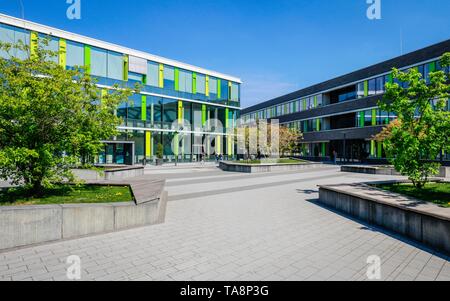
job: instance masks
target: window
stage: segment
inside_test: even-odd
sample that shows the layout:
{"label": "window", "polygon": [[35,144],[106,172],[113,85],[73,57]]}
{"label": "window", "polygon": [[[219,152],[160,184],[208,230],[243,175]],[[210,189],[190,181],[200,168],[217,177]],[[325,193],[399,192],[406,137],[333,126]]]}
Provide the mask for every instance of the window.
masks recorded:
{"label": "window", "polygon": [[377,94],[376,93],[376,79],[372,79],[368,81],[368,94],[369,96]]}
{"label": "window", "polygon": [[165,89],[174,90],[175,88],[175,75],[174,68],[170,66],[165,65],[164,68],[164,87]]}
{"label": "window", "polygon": [[163,108],[164,112],[163,113],[163,118],[164,128],[166,128],[170,129],[172,124],[177,118],[178,105],[178,101],[170,99],[164,99],[164,103]]}
{"label": "window", "polygon": [[224,100],[228,100],[229,98],[229,90],[228,81],[222,79],[221,82],[221,99]]}
{"label": "window", "polygon": [[[423,79],[425,79],[425,66],[423,65],[421,65],[417,67],[418,72],[421,74]],[[428,63],[426,66],[428,67]]]}
{"label": "window", "polygon": [[209,88],[210,98],[216,98],[217,94],[217,79],[212,77],[210,77],[209,82]]}
{"label": "window", "polygon": [[378,110],[378,113],[379,115],[377,119],[377,124],[380,125],[386,125],[390,123],[389,113],[384,111]]}
{"label": "window", "polygon": [[82,44],[70,41],[67,41],[66,52],[66,63],[68,67],[76,67],[74,66],[83,67],[84,65],[84,45]]}
{"label": "window", "polygon": [[142,106],[142,102],[141,95],[139,94],[133,94],[130,98],[130,104],[128,107],[128,119],[136,120],[140,120],[142,116],[141,108]]}
{"label": "window", "polygon": [[365,111],[364,112],[364,126],[369,127],[367,126],[372,126],[372,110],[367,110]]}
{"label": "window", "polygon": [[[0,24],[0,41],[7,43],[15,44],[21,41],[26,45],[30,45],[30,35],[29,31],[22,29],[6,25]],[[11,49],[9,53],[15,57],[22,59],[26,59],[28,57],[28,53],[26,51],[14,49]],[[6,51],[0,50],[0,57],[5,58],[9,58],[9,57]]]}
{"label": "window", "polygon": [[[14,28],[6,25],[0,24],[0,41],[1,41],[5,43],[14,43],[15,35],[15,33]],[[5,58],[5,59],[9,58],[7,52],[3,50],[0,50],[0,57]]]}
{"label": "window", "polygon": [[154,87],[159,87],[159,64],[157,63],[152,62],[148,62],[147,77],[147,84]]}
{"label": "window", "polygon": [[239,93],[240,88],[239,84],[233,83],[232,82],[231,89],[231,101],[238,102],[240,98],[239,96],[240,92]]}
{"label": "window", "polygon": [[365,97],[365,93],[364,82],[362,82],[357,84],[357,98],[363,98]]}
{"label": "window", "polygon": [[[59,55],[58,56],[59,48],[59,39],[57,38],[51,37],[47,35],[39,34],[39,44],[44,50],[53,52],[52,56],[48,56],[48,61],[55,62],[53,63],[58,63],[58,59]],[[46,42],[44,41],[47,40]],[[56,57],[55,55],[56,52]]]}
{"label": "window", "polygon": [[107,51],[102,49],[92,47],[91,50],[91,74],[95,76],[103,77],[107,78]]}
{"label": "window", "polygon": [[376,92],[377,94],[381,94],[384,93],[385,89],[384,84],[385,86],[384,81],[384,77],[378,77],[376,80]]}
{"label": "window", "polygon": [[277,117],[282,115],[282,109],[280,105],[276,107],[276,115]]}
{"label": "window", "polygon": [[199,74],[197,74],[196,79],[196,84],[197,93],[201,94],[205,94],[206,83],[206,79],[205,75]]}
{"label": "window", "polygon": [[[143,75],[141,74],[136,73],[132,72],[129,72],[128,76],[128,80],[131,82],[135,82],[142,83],[143,79]],[[109,74],[109,69],[108,72]]]}
{"label": "window", "polygon": [[[27,30],[19,28],[15,28],[15,33],[14,42],[17,43],[20,41],[26,45],[30,45],[30,32]],[[24,59],[28,58],[28,53],[27,51],[19,50],[13,50],[15,51],[14,55],[18,58],[24,60]],[[58,46],[57,51],[59,48]]]}
{"label": "window", "polygon": [[124,74],[124,64],[123,55],[119,53],[108,51],[107,66],[109,67],[107,68],[108,74],[107,78],[118,80],[123,80]]}
{"label": "window", "polygon": [[183,92],[192,93],[192,72],[187,71],[183,70],[180,70],[179,73],[179,91]]}
{"label": "window", "polygon": [[317,107],[321,107],[323,104],[323,98],[322,94],[318,94],[320,95],[317,95]]}

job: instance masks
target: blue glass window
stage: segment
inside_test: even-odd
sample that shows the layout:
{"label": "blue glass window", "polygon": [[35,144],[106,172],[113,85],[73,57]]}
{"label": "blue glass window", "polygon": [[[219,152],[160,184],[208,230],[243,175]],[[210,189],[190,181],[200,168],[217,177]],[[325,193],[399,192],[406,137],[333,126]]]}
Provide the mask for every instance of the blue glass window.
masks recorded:
{"label": "blue glass window", "polygon": [[174,68],[170,66],[165,65],[164,68],[164,88],[166,89],[173,90],[175,89],[175,85],[174,80],[175,79],[174,72]]}
{"label": "blue glass window", "polygon": [[131,83],[132,82],[142,83],[143,79],[143,75],[137,73],[131,72],[129,72],[128,75],[128,79]]}
{"label": "blue glass window", "polygon": [[[59,51],[59,40],[60,39],[41,34],[39,34],[39,44],[42,49],[56,53]],[[51,61],[55,63],[58,63],[58,59],[59,55],[57,53],[56,56],[52,56],[48,57],[48,61]],[[45,41],[43,40],[48,40],[47,45]]]}
{"label": "blue glass window", "polygon": [[204,75],[198,74],[197,73],[196,82],[197,86],[196,84],[197,93],[201,94],[205,94],[206,82],[206,77]]}
{"label": "blue glass window", "polygon": [[[1,24],[0,25],[0,41],[2,41],[4,43],[9,43],[13,44],[15,40],[15,32],[13,27]],[[7,59],[9,57],[7,52],[3,50],[0,50],[0,57]]]}
{"label": "blue glass window", "polygon": [[[30,34],[27,30],[6,25],[0,24],[0,40],[5,43],[17,44],[21,40],[23,44],[28,45],[30,44]],[[15,49],[11,49],[9,54],[22,60],[28,58],[28,54],[26,51]],[[2,50],[0,52],[0,57],[5,58],[9,58],[8,54]]]}
{"label": "blue glass window", "polygon": [[152,62],[148,62],[147,81],[147,85],[149,85],[155,87],[159,87],[159,64]]}
{"label": "blue glass window", "polygon": [[228,100],[229,98],[229,90],[228,81],[224,80],[221,80],[221,99],[224,100]]}
{"label": "blue glass window", "polygon": [[209,97],[211,100],[215,100],[217,97],[217,79],[213,77],[210,77],[209,82]]}
{"label": "blue glass window", "polygon": [[183,70],[180,70],[179,73],[179,91],[183,92],[192,93],[192,72],[187,71]]}
{"label": "blue glass window", "polygon": [[91,47],[91,74],[95,76],[98,76],[106,78],[107,76],[107,51],[103,49]]}
{"label": "blue glass window", "polygon": [[123,80],[124,74],[124,64],[123,55],[119,53],[108,51],[107,58],[107,66],[108,78],[118,80]]}
{"label": "blue glass window", "polygon": [[240,98],[239,96],[240,92],[240,88],[239,84],[233,83],[232,82],[231,91],[231,101],[238,102]]}
{"label": "blue glass window", "polygon": [[66,63],[68,67],[75,67],[73,66],[83,67],[84,65],[84,46],[83,44],[70,41],[67,41],[66,52]]}
{"label": "blue glass window", "polygon": [[140,94],[133,94],[130,98],[130,104],[128,107],[128,119],[139,120],[141,119],[142,115],[141,109],[142,105],[142,101],[141,96]]}

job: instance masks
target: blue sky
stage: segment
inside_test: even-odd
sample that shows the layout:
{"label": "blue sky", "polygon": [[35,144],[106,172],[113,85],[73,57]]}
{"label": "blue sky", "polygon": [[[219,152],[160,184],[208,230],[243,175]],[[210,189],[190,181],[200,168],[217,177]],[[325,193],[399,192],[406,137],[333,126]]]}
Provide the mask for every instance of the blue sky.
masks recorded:
{"label": "blue sky", "polygon": [[[26,19],[144,51],[240,77],[244,82],[242,89],[242,106],[246,107],[355,70],[400,55],[401,51],[400,37],[402,32],[404,53],[412,51],[450,38],[450,0],[382,0],[382,20],[369,21],[366,16],[367,0],[144,0],[81,0],[81,20],[68,20],[66,16],[67,0],[23,0]],[[0,12],[21,17],[20,0],[0,0]]]}

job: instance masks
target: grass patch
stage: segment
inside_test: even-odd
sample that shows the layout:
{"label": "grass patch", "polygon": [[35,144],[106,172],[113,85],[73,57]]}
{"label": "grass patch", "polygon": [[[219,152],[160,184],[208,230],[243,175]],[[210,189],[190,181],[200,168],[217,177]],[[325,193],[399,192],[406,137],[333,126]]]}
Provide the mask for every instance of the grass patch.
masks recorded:
{"label": "grass patch", "polygon": [[44,193],[42,197],[36,198],[27,196],[27,192],[21,188],[12,188],[5,191],[0,191],[0,206],[14,206],[37,205],[62,204],[78,204],[101,203],[128,202],[133,200],[133,199],[129,186],[112,186],[90,185],[59,185],[52,189],[47,189]]}
{"label": "grass patch", "polygon": [[268,163],[271,164],[306,164],[307,162],[308,161],[289,159],[276,159],[278,160],[270,161],[272,160],[267,161],[255,160],[250,160],[236,161],[232,163],[256,165]]}
{"label": "grass patch", "polygon": [[446,208],[450,208],[450,183],[428,183],[423,189],[419,189],[415,188],[412,184],[400,183],[402,184],[392,184],[376,185],[376,187],[389,191],[409,196],[414,197],[421,200],[434,203],[438,205]]}

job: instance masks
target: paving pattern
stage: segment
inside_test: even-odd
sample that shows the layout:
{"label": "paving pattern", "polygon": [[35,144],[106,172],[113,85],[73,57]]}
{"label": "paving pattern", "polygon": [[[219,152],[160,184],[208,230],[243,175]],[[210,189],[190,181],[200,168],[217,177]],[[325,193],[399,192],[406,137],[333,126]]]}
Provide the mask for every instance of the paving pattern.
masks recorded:
{"label": "paving pattern", "polygon": [[311,171],[250,175],[225,173],[211,166],[201,168],[190,166],[184,168],[150,169],[146,172],[157,178],[166,178],[169,195],[166,224],[21,249],[0,254],[0,280],[67,280],[67,256],[76,255],[81,258],[82,280],[248,280],[368,280],[366,274],[368,269],[367,258],[373,254],[381,258],[381,280],[450,280],[450,263],[449,258],[385,231],[371,227],[322,207],[315,202],[318,196],[317,184],[333,184],[385,179],[387,177],[341,173],[333,166]]}

